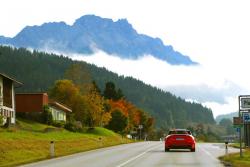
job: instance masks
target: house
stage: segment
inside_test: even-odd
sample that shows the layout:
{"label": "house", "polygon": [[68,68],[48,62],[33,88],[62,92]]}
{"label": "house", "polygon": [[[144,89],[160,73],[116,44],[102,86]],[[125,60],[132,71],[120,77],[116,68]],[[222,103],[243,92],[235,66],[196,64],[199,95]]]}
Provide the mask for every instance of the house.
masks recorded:
{"label": "house", "polygon": [[54,101],[50,101],[48,97],[47,93],[18,93],[15,95],[16,101],[16,110],[18,114],[23,113],[27,114],[30,116],[37,116],[39,117],[44,110],[44,106],[48,106],[52,114],[52,117],[54,121],[66,121],[66,117],[67,113],[69,113],[73,111],[64,105]]}
{"label": "house", "polygon": [[57,102],[53,101],[51,102],[49,102],[49,108],[51,109],[53,120],[66,121],[66,113],[72,112],[72,110]]}
{"label": "house", "polygon": [[15,118],[16,114],[15,105],[15,99],[14,97],[15,93],[14,89],[19,86],[23,84],[22,83],[17,81],[14,79],[2,73],[0,73],[0,114],[3,118],[3,122],[4,124],[7,123],[8,125],[13,124],[15,124]]}

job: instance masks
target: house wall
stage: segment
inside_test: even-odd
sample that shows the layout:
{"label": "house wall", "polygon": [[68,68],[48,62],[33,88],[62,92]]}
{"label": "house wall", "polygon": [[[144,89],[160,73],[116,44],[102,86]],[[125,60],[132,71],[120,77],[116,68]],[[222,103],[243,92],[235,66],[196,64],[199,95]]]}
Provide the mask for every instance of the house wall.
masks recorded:
{"label": "house wall", "polygon": [[0,116],[1,114],[4,118],[4,123],[6,123],[8,117],[12,118],[10,120],[11,123],[15,124],[15,107],[14,103],[15,105],[14,94],[15,94],[14,91],[14,86],[13,81],[9,80],[8,82],[10,85],[10,89],[11,93],[10,91],[11,98],[9,99],[13,100],[6,106],[3,104],[5,104],[4,101],[5,100],[4,97],[4,90],[3,86],[4,86],[3,82],[5,82],[2,80],[7,79],[0,76]]}
{"label": "house wall", "polygon": [[63,111],[59,110],[54,107],[49,106],[51,107],[50,108],[52,112],[52,114],[53,120],[58,121],[66,121],[66,113]]}
{"label": "house wall", "polygon": [[2,76],[0,76],[0,107],[3,106],[3,83]]}
{"label": "house wall", "polygon": [[13,81],[12,84],[12,107],[13,115],[12,113],[13,116],[11,118],[11,123],[15,124],[16,122],[16,114],[15,99],[15,89]]}
{"label": "house wall", "polygon": [[15,99],[16,97],[16,112],[43,112],[43,109],[44,105],[48,105],[48,95],[45,93],[40,93],[38,94],[16,94]]}

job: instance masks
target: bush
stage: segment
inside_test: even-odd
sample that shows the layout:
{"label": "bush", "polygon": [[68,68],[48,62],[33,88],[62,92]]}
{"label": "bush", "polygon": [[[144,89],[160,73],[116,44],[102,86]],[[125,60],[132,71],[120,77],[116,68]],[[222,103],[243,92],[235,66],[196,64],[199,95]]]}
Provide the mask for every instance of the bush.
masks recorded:
{"label": "bush", "polygon": [[65,126],[65,121],[53,121],[52,125],[56,127],[59,127],[60,128]]}
{"label": "bush", "polygon": [[66,129],[73,132],[79,132],[83,131],[82,124],[81,122],[77,121],[73,122],[67,122],[64,127]]}
{"label": "bush", "polygon": [[42,114],[43,122],[44,123],[50,125],[54,124],[53,123],[53,119],[51,111],[49,107],[50,106],[45,105],[47,106],[44,106],[44,110]]}
{"label": "bush", "polygon": [[38,122],[43,123],[45,122],[43,116],[44,118],[44,113],[42,112],[17,112],[16,115],[17,118],[20,118],[34,121]]}
{"label": "bush", "polygon": [[0,126],[4,125],[3,124],[3,117],[4,116],[0,115]]}

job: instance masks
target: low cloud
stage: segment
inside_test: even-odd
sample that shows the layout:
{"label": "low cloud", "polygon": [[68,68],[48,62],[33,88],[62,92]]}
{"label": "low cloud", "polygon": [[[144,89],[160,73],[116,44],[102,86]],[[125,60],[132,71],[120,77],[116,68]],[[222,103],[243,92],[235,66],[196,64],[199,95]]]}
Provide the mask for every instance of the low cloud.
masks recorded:
{"label": "low cloud", "polygon": [[237,96],[242,93],[247,92],[247,90],[234,81],[227,78],[223,77],[223,71],[221,71],[217,68],[208,68],[202,65],[190,66],[184,66],[180,65],[176,66],[171,65],[150,55],[146,55],[139,58],[135,60],[127,59],[122,59],[115,55],[109,55],[101,51],[97,51],[94,55],[67,54],[69,53],[63,54],[75,60],[80,60],[85,61],[89,63],[94,64],[100,67],[104,67],[108,69],[121,75],[127,76],[131,76],[137,79],[141,80],[146,83],[160,88],[166,91],[168,91],[189,101],[195,101],[200,103],[212,109],[215,117],[216,115],[229,113],[237,110]]}
{"label": "low cloud", "polygon": [[235,97],[240,93],[244,93],[244,90],[236,84],[230,81],[226,81],[222,84],[225,86],[219,87],[213,87],[204,83],[203,84],[193,85],[180,85],[168,86],[163,89],[169,91],[176,95],[186,99],[191,99],[197,101],[201,103],[205,103],[208,102],[213,103],[213,102],[225,105],[226,104],[228,103],[227,98],[230,97]]}

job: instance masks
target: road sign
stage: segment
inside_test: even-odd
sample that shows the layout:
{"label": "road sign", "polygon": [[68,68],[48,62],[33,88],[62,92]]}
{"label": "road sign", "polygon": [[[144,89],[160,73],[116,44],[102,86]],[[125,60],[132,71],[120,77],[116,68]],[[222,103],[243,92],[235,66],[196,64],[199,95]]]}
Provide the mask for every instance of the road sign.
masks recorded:
{"label": "road sign", "polygon": [[143,125],[139,125],[139,127],[137,128],[142,129],[143,127]]}
{"label": "road sign", "polygon": [[243,115],[243,121],[246,123],[250,122],[250,113],[248,112],[242,113]]}
{"label": "road sign", "polygon": [[241,101],[241,106],[239,106],[243,109],[250,109],[250,97],[243,97],[239,100]]}
{"label": "road sign", "polygon": [[130,131],[130,134],[137,134],[137,131]]}
{"label": "road sign", "polygon": [[242,125],[243,123],[243,121],[241,117],[233,117],[233,125]]}

